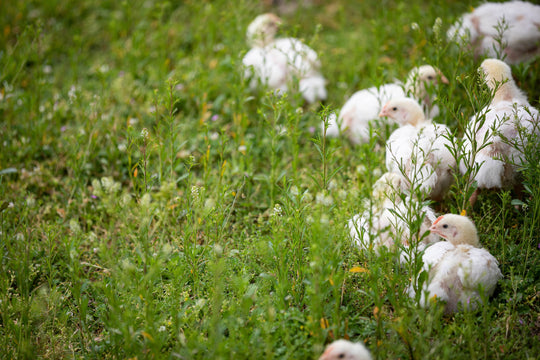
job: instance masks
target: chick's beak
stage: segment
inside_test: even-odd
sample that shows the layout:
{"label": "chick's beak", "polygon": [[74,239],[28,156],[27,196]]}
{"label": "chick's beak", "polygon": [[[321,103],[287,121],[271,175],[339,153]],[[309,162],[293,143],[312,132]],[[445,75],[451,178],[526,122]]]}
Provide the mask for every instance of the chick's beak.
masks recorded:
{"label": "chick's beak", "polygon": [[443,72],[439,72],[440,77],[440,81],[445,84],[449,84],[449,80],[444,76],[445,75],[441,73]]}
{"label": "chick's beak", "polygon": [[432,225],[429,229],[429,231],[433,234],[435,234],[441,237],[442,238],[446,238],[446,237],[442,235],[438,226],[436,225]]}
{"label": "chick's beak", "polygon": [[387,106],[386,105],[384,106],[383,107],[378,116],[381,117],[387,116],[388,114],[387,110]]}

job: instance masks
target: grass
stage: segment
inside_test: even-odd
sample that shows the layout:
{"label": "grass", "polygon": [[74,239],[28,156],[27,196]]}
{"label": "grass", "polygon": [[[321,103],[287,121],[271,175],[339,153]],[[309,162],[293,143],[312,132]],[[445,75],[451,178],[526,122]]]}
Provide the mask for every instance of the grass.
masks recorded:
{"label": "grass", "polygon": [[[443,317],[441,305],[421,310],[405,294],[412,273],[396,264],[394,257],[359,251],[352,245],[344,224],[361,210],[379,173],[384,171],[384,150],[375,151],[378,140],[355,148],[342,139],[326,139],[319,134],[320,120],[358,89],[403,78],[413,66],[426,62],[438,66],[451,82],[438,90],[439,122],[446,123],[459,139],[470,116],[490,101],[476,73],[480,60],[446,42],[444,32],[459,15],[478,3],[319,1],[284,16],[283,32],[303,39],[319,53],[328,83],[329,98],[323,106],[304,107],[297,93],[279,99],[263,90],[251,94],[242,76],[241,60],[247,49],[244,36],[247,25],[259,12],[273,10],[257,2],[196,1],[174,2],[143,1],[121,2],[103,0],[77,3],[54,1],[19,1],[3,4],[0,40],[1,139],[0,166],[0,340],[1,358],[140,358],[228,359],[317,358],[327,342],[343,337],[365,342],[376,358],[449,359],[534,359],[540,356],[539,292],[540,156],[536,141],[528,144],[527,161],[521,170],[526,192],[520,200],[511,191],[483,192],[469,214],[478,226],[482,244],[498,259],[504,276],[490,302],[478,311]],[[534,106],[539,107],[539,61],[513,66],[513,75]],[[459,180],[446,200],[434,205],[439,213],[462,211],[471,185]]]}

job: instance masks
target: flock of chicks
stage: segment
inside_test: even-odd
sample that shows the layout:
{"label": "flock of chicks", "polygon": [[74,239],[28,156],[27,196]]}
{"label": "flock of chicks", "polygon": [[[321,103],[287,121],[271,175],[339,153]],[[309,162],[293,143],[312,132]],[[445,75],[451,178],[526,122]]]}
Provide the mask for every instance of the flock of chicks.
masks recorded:
{"label": "flock of chicks", "polygon": [[[331,114],[321,129],[328,137],[346,136],[353,144],[366,143],[370,138],[370,127],[379,126],[388,118],[399,126],[391,135],[386,144],[386,173],[374,184],[372,194],[364,212],[353,217],[348,224],[351,237],[361,249],[377,249],[382,246],[401,249],[400,261],[407,261],[412,244],[422,257],[423,270],[428,273],[428,280],[423,284],[420,305],[427,306],[433,298],[444,302],[446,314],[465,308],[474,308],[493,292],[502,275],[495,257],[481,247],[474,223],[466,216],[447,214],[440,217],[425,203],[426,199],[441,201],[459,170],[464,176],[471,167],[478,187],[470,200],[473,204],[480,189],[505,188],[516,184],[516,166],[522,162],[520,154],[527,139],[519,134],[539,134],[539,112],[529,104],[525,94],[515,85],[508,63],[495,59],[485,59],[480,68],[485,83],[494,95],[490,104],[472,117],[465,131],[459,161],[451,150],[456,148],[447,126],[431,121],[439,112],[427,89],[449,81],[439,69],[428,64],[412,69],[404,83],[387,84],[358,91],[344,105],[338,115]],[[247,38],[252,48],[243,59],[245,75],[253,89],[261,84],[278,92],[287,92],[297,80],[299,91],[308,104],[324,100],[328,97],[316,52],[296,38],[274,38],[281,21],[275,14],[265,14],[257,17],[248,27]],[[518,1],[499,4],[487,3],[466,15],[448,31],[448,38],[463,42],[468,40],[477,55],[495,57],[496,53],[506,53],[506,61],[511,64],[531,59],[539,53],[540,33],[540,6]],[[362,345],[339,339],[328,346],[320,359],[371,359],[369,351]],[[407,220],[412,208],[422,222],[416,235],[411,233]],[[408,290],[411,298],[417,298],[412,284]]]}

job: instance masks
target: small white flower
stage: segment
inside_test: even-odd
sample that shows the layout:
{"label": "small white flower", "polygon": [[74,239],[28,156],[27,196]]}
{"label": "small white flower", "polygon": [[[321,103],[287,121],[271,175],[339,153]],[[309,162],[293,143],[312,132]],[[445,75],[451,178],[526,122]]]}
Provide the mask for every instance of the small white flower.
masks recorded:
{"label": "small white flower", "polygon": [[148,111],[150,114],[154,114],[156,111],[156,107],[154,106],[150,106],[148,110]]}
{"label": "small white flower", "polygon": [[328,185],[328,189],[330,190],[334,190],[337,189],[338,185],[336,181],[333,178]]}
{"label": "small white flower", "polygon": [[301,115],[303,114],[303,109],[302,107],[298,107],[296,110],[296,114]]}
{"label": "small white flower", "polygon": [[316,196],[316,201],[317,203],[325,206],[329,206],[333,204],[333,200],[332,196],[328,195],[323,192],[319,192]]}
{"label": "small white flower", "polygon": [[358,174],[362,174],[366,172],[366,166],[362,164],[356,167],[356,171]]}
{"label": "small white flower", "polygon": [[141,137],[145,140],[147,140],[149,136],[149,132],[147,128],[143,128],[141,131]]}
{"label": "small white flower", "polygon": [[72,103],[75,99],[76,101],[77,95],[77,89],[73,84],[68,92],[68,94],[69,102]]}
{"label": "small white flower", "polygon": [[199,198],[199,188],[197,186],[193,185],[191,188],[191,195],[193,199],[193,201],[197,201]]}
{"label": "small white flower", "polygon": [[411,25],[411,29],[416,31],[420,29],[419,25],[417,24],[419,23],[413,22]]}
{"label": "small white flower", "polygon": [[50,65],[47,65],[43,66],[43,73],[46,74],[50,74],[52,71],[52,67]]}
{"label": "small white flower", "polygon": [[107,73],[109,70],[109,66],[106,64],[104,64],[99,67],[99,72],[103,74]]}
{"label": "small white flower", "polygon": [[278,217],[282,215],[282,209],[280,205],[281,204],[275,204],[275,205],[272,211],[272,216],[274,216]]}
{"label": "small white flower", "polygon": [[139,120],[137,118],[131,117],[133,118],[129,118],[127,122],[128,126],[133,126],[137,124]]}
{"label": "small white flower", "polygon": [[247,149],[248,148],[244,145],[240,145],[238,148],[238,151],[245,154],[245,153]]}
{"label": "small white flower", "polygon": [[166,327],[163,325],[159,327],[158,331],[161,332],[165,332],[166,331]]}
{"label": "small white flower", "polygon": [[123,152],[126,151],[127,147],[125,143],[119,143],[117,147],[119,151]]}
{"label": "small white flower", "polygon": [[298,186],[293,186],[290,188],[290,192],[293,196],[297,196],[299,195],[299,191],[297,187]]}
{"label": "small white flower", "polygon": [[213,132],[211,133],[209,138],[214,141],[218,139],[219,137],[219,133],[217,132]]}
{"label": "small white flower", "polygon": [[382,176],[382,172],[380,168],[375,168],[372,173],[374,177],[378,178]]}

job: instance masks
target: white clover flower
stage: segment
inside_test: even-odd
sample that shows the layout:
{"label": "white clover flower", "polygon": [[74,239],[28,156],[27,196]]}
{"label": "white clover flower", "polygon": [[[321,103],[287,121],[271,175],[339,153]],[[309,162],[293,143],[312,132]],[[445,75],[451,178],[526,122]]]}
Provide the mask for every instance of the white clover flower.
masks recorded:
{"label": "white clover flower", "polygon": [[238,151],[244,154],[246,154],[244,153],[248,150],[247,149],[246,145],[241,145],[238,147]]}
{"label": "white clover flower", "polygon": [[303,109],[302,107],[298,107],[295,111],[297,115],[302,115],[303,113]]}
{"label": "white clover flower", "polygon": [[419,30],[420,28],[418,24],[419,23],[413,22],[411,25],[411,29],[415,31]]}
{"label": "white clover flower", "polygon": [[100,66],[98,70],[99,70],[100,73],[104,74],[108,72],[109,72],[109,66],[106,64],[104,64]]}
{"label": "white clover flower", "polygon": [[212,139],[213,141],[218,140],[219,136],[219,133],[217,132],[212,132],[209,137],[211,141]]}
{"label": "white clover flower", "polygon": [[159,327],[158,332],[164,332],[166,331],[166,327],[163,325]]}
{"label": "white clover flower", "polygon": [[118,143],[117,149],[122,152],[126,151],[127,147],[128,146],[124,143],[120,143],[119,145]]}

